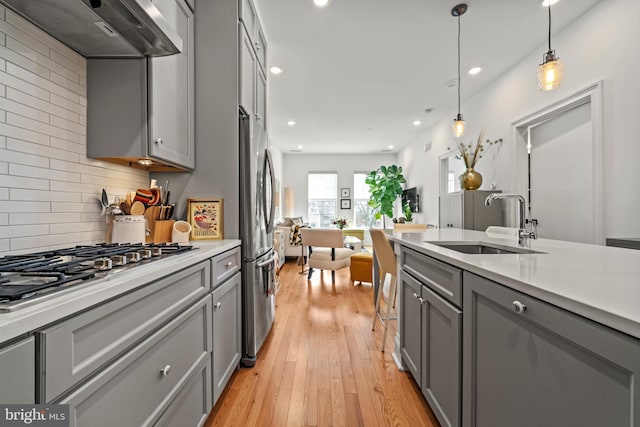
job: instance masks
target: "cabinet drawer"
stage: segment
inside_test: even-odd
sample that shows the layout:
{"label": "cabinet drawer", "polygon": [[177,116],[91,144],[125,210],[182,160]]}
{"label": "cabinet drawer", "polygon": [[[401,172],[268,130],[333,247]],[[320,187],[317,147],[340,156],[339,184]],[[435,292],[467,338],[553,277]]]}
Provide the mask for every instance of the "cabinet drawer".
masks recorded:
{"label": "cabinet drawer", "polygon": [[22,404],[35,403],[35,339],[32,337],[0,349],[0,404]]}
{"label": "cabinet drawer", "polygon": [[114,363],[102,371],[59,403],[70,404],[70,427],[79,426],[146,426],[155,422],[188,381],[206,364],[210,355],[210,342],[211,306],[209,297],[205,297],[192,307],[173,320]]}
{"label": "cabinet drawer", "polygon": [[168,427],[180,426],[189,427],[202,426],[205,422],[212,406],[211,397],[211,361],[207,360],[202,366],[187,382],[178,395],[154,426],[159,427],[163,426]]}
{"label": "cabinet drawer", "polygon": [[212,284],[213,288],[217,287],[224,281],[236,272],[240,270],[241,256],[240,246],[234,249],[223,253],[211,259],[212,265]]}
{"label": "cabinet drawer", "polygon": [[49,402],[79,381],[129,348],[142,339],[160,325],[181,311],[194,301],[208,293],[210,289],[210,263],[205,261],[162,279],[122,297],[109,302],[39,333],[44,357],[44,372],[41,379],[44,384],[44,401]]}
{"label": "cabinet drawer", "polygon": [[402,269],[410,273],[440,295],[457,306],[462,307],[462,270],[449,265],[410,249],[402,247],[401,263]]}

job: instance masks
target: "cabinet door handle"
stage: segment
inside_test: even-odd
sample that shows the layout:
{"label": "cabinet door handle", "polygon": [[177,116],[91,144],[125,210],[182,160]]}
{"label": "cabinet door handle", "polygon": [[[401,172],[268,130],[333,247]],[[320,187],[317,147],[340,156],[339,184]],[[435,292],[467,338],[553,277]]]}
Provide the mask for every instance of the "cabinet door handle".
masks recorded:
{"label": "cabinet door handle", "polygon": [[167,365],[159,371],[161,372],[162,376],[167,377],[169,374],[171,370],[171,366],[169,365]]}
{"label": "cabinet door handle", "polygon": [[261,50],[261,46],[259,42],[255,42],[255,46],[256,50],[259,50],[257,51]]}
{"label": "cabinet door handle", "polygon": [[214,309],[219,309],[221,306],[221,302],[219,301],[214,305]]}
{"label": "cabinet door handle", "polygon": [[225,264],[225,268],[229,268],[233,266],[233,264],[230,260],[229,262]]}
{"label": "cabinet door handle", "polygon": [[413,297],[417,299],[418,298],[419,298],[418,294],[417,293],[413,293]]}
{"label": "cabinet door handle", "polygon": [[257,114],[255,116],[256,120],[258,120],[258,121],[262,119],[261,115]]}
{"label": "cabinet door handle", "polygon": [[418,296],[418,300],[421,305],[425,303],[425,300],[423,298],[419,297]]}
{"label": "cabinet door handle", "polygon": [[527,308],[525,304],[521,303],[522,302],[515,300],[517,301],[513,301],[513,307],[515,312],[518,313],[523,313],[526,309]]}
{"label": "cabinet door handle", "polygon": [[163,142],[162,138],[157,138],[155,141],[156,144],[163,144]]}

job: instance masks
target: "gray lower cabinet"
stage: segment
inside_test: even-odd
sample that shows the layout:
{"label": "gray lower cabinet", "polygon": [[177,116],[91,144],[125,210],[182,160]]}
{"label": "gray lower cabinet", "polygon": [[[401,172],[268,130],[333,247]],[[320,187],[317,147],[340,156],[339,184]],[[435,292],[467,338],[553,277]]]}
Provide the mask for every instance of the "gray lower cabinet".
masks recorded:
{"label": "gray lower cabinet", "polygon": [[0,348],[0,404],[22,404],[35,403],[35,340],[33,336],[15,343]]}
{"label": "gray lower cabinet", "polygon": [[237,272],[234,276],[226,281],[213,291],[212,296],[213,323],[212,332],[213,352],[212,356],[213,374],[213,403],[217,401],[233,373],[237,369],[241,356],[242,347],[241,336],[241,273]]}
{"label": "gray lower cabinet", "polygon": [[[178,316],[64,398],[57,402],[70,405],[70,426],[77,426],[142,426],[153,425],[184,389],[188,395],[188,385],[197,379],[210,361],[211,343],[211,301],[209,297],[205,297]],[[211,392],[205,394],[205,407],[211,408]],[[201,417],[198,411],[193,417],[200,422]],[[205,377],[205,391],[210,390]],[[181,421],[180,425],[190,425]],[[166,417],[173,416],[171,411]]]}
{"label": "gray lower cabinet", "polygon": [[640,342],[628,336],[534,298],[465,271],[464,276],[464,302],[465,312],[463,332],[464,353],[463,370],[465,382],[463,396],[463,425],[469,427],[608,426],[640,426]]}
{"label": "gray lower cabinet", "polygon": [[420,387],[423,394],[442,426],[460,426],[461,410],[461,342],[462,312],[454,306],[442,298],[407,272],[403,271],[401,275],[402,285],[401,310],[401,353],[404,362]]}

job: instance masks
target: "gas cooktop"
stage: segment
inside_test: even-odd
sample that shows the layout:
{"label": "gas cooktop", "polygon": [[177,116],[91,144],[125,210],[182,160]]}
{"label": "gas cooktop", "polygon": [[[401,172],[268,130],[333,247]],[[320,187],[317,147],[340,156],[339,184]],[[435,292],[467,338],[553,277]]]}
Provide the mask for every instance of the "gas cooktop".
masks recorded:
{"label": "gas cooktop", "polygon": [[52,294],[77,285],[85,284],[113,273],[158,260],[176,254],[192,250],[194,246],[173,244],[109,244],[100,244],[51,250],[33,253],[0,257],[0,312],[12,311],[43,300]]}

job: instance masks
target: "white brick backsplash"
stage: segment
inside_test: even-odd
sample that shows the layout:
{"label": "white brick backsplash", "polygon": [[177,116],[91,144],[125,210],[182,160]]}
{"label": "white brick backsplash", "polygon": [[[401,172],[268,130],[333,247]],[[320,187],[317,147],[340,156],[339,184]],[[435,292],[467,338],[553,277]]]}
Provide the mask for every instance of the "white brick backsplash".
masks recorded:
{"label": "white brick backsplash", "polygon": [[44,201],[67,202],[82,202],[82,195],[78,193],[64,192],[60,192],[40,190],[14,189],[10,189],[9,196],[9,200],[36,201]]}
{"label": "white brick backsplash", "polygon": [[36,144],[9,138],[7,141],[6,149],[17,151],[33,154],[40,155],[47,157],[71,161],[79,161],[79,154],[54,147],[47,147]]}
{"label": "white brick backsplash", "polygon": [[45,123],[49,123],[50,119],[50,115],[40,110],[33,108],[12,100],[5,97],[0,97],[0,109],[13,112],[20,115]]}
{"label": "white brick backsplash", "polygon": [[70,172],[51,169],[46,169],[23,165],[15,164],[10,164],[9,169],[9,174],[16,176],[20,176],[36,178],[52,179],[69,182],[79,182],[81,178],[79,173]]}
{"label": "white brick backsplash", "polygon": [[48,235],[50,227],[48,224],[43,224],[39,225],[32,225],[10,226],[6,226],[0,227],[0,238],[22,237]]}
{"label": "white brick backsplash", "polygon": [[49,158],[47,157],[41,156],[18,152],[10,150],[6,150],[2,149],[0,153],[1,158],[8,162],[45,168],[49,168]]}
{"label": "white brick backsplash", "polygon": [[[79,114],[66,109],[25,93],[9,87],[6,91],[6,97],[17,102],[52,115],[67,119],[68,120],[80,123],[80,116]],[[83,115],[84,120],[84,124],[86,124],[86,119]]]}
{"label": "white brick backsplash", "polygon": [[98,160],[86,158],[86,59],[19,16],[0,5],[0,201],[0,254],[28,252],[34,250],[104,242],[106,225],[99,200],[101,190],[105,188],[112,202],[116,196],[122,197],[132,190],[149,187],[149,176],[147,172]]}

